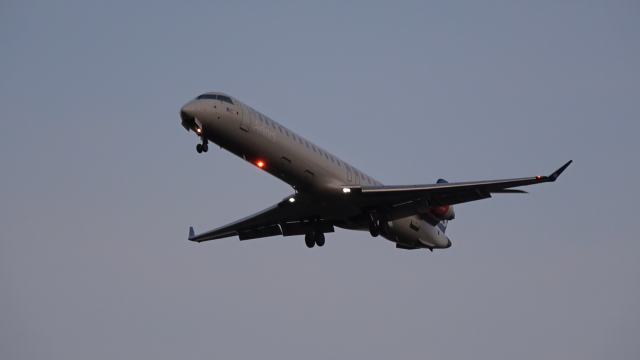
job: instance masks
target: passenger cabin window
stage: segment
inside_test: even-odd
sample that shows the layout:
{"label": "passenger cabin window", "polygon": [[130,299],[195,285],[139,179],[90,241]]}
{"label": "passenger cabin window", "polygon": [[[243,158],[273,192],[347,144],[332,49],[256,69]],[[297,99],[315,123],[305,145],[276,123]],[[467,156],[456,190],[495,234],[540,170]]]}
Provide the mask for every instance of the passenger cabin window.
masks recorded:
{"label": "passenger cabin window", "polygon": [[204,94],[199,96],[198,95],[197,99],[215,99],[230,103],[231,104],[233,104],[233,102],[230,97],[222,95],[210,94]]}
{"label": "passenger cabin window", "polygon": [[334,160],[332,156],[330,156],[332,163],[334,163]]}
{"label": "passenger cabin window", "polygon": [[289,134],[287,130],[285,128],[285,132],[288,137],[289,137]]}
{"label": "passenger cabin window", "polygon": [[294,133],[293,133],[291,134],[295,142],[296,138]]}
{"label": "passenger cabin window", "polygon": [[279,125],[278,127],[281,133],[283,133],[282,129]]}
{"label": "passenger cabin window", "polygon": [[307,141],[305,141],[307,148],[309,148],[309,145]]}
{"label": "passenger cabin window", "polygon": [[341,165],[339,159],[336,159],[337,162],[340,167]]}

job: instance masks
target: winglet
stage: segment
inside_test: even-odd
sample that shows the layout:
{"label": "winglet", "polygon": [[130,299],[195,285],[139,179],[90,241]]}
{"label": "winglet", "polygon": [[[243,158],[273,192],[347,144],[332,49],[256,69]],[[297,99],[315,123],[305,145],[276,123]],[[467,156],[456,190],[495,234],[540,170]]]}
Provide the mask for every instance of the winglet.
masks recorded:
{"label": "winglet", "polygon": [[557,170],[549,176],[550,181],[555,181],[561,174],[572,162],[572,160],[571,160]]}
{"label": "winglet", "polygon": [[189,235],[188,239],[191,240],[194,236],[195,238],[195,233],[193,227],[190,227],[189,231]]}

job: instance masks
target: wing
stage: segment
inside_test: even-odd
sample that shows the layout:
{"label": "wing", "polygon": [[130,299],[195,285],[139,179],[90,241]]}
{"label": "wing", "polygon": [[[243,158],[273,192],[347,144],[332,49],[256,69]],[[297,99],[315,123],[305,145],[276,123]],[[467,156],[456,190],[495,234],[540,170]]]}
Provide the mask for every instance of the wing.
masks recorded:
{"label": "wing", "polygon": [[[293,202],[289,199],[293,199],[293,195],[284,199],[279,203],[254,214],[223,226],[201,234],[196,235],[191,227],[188,240],[199,242],[224,238],[238,235],[241,240],[245,240],[278,235],[288,236],[305,234],[313,229],[324,232],[334,232],[333,225],[324,220],[319,220],[317,213],[318,208],[306,202],[297,201]],[[313,223],[308,219],[314,219]]]}
{"label": "wing", "polygon": [[546,182],[553,182],[573,162],[570,161],[550,175],[526,178],[458,183],[442,183],[422,185],[387,186],[372,187],[354,186],[342,186],[346,193],[343,202],[329,206],[322,204],[311,198],[304,202],[304,196],[297,196],[297,201],[292,201],[293,195],[284,199],[279,203],[252,215],[213,230],[197,235],[190,229],[189,240],[199,242],[224,238],[238,235],[241,240],[245,240],[278,235],[289,236],[306,234],[312,229],[323,233],[334,232],[333,224],[329,219],[339,211],[353,222],[364,222],[366,229],[367,219],[366,214],[379,209],[391,209],[387,217],[393,220],[425,212],[431,207],[452,205],[491,197],[491,193],[525,193],[524,191],[511,188]]}
{"label": "wing", "polygon": [[573,161],[570,161],[548,176],[539,176],[524,178],[458,183],[443,183],[420,185],[383,186],[373,187],[351,186],[342,187],[348,189],[348,196],[353,192],[355,196],[353,200],[360,206],[364,208],[368,207],[395,206],[418,200],[426,200],[426,204],[431,207],[451,205],[483,199],[490,198],[492,193],[526,193],[525,191],[511,188],[547,182],[554,182],[559,176]]}

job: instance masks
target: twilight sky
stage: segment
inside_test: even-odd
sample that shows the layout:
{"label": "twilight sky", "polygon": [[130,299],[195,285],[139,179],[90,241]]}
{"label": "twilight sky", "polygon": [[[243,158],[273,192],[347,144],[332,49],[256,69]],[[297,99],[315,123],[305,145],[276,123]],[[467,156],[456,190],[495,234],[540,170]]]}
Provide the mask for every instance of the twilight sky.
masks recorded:
{"label": "twilight sky", "polygon": [[[84,1],[30,2],[4,1],[0,6],[0,347],[1,359],[428,359],[640,359],[640,224],[638,220],[640,164],[640,4],[636,1],[578,1],[320,2],[311,5],[293,1],[179,2],[114,1],[90,4]],[[441,177],[454,182],[549,174],[571,158],[574,162],[556,183],[528,187],[529,195],[496,195],[491,199],[456,206],[456,217],[447,232],[454,246],[443,251],[401,251],[382,238],[338,229],[321,249],[307,250],[302,237],[274,237],[241,242],[233,238],[197,244],[186,241],[189,225],[201,233],[262,209],[293,193],[289,186],[213,145],[207,154],[196,154],[197,137],[180,127],[179,108],[205,91],[225,91],[387,184],[431,183]]]}

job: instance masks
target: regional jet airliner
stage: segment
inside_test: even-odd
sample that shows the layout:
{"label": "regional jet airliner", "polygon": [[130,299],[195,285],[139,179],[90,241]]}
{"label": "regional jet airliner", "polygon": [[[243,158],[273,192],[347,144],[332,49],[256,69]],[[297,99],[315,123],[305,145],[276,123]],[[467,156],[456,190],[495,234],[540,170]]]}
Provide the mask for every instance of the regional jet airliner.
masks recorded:
{"label": "regional jet airliner", "polygon": [[451,246],[451,242],[445,234],[448,222],[456,216],[452,205],[489,198],[495,193],[526,193],[516,187],[554,181],[570,165],[570,161],[548,176],[538,176],[501,180],[449,183],[441,178],[435,184],[411,185],[385,185],[337,156],[231,96],[217,92],[209,92],[199,96],[182,107],[180,114],[183,128],[196,133],[200,140],[196,147],[198,153],[206,153],[210,141],[290,185],[295,192],[276,204],[257,213],[207,232],[196,235],[191,227],[188,240],[199,242],[237,236],[241,241],[266,237],[304,235],[306,247],[325,245],[325,233],[334,232],[335,227],[352,230],[369,231],[373,237],[381,236],[394,243],[399,249],[443,249]]}

